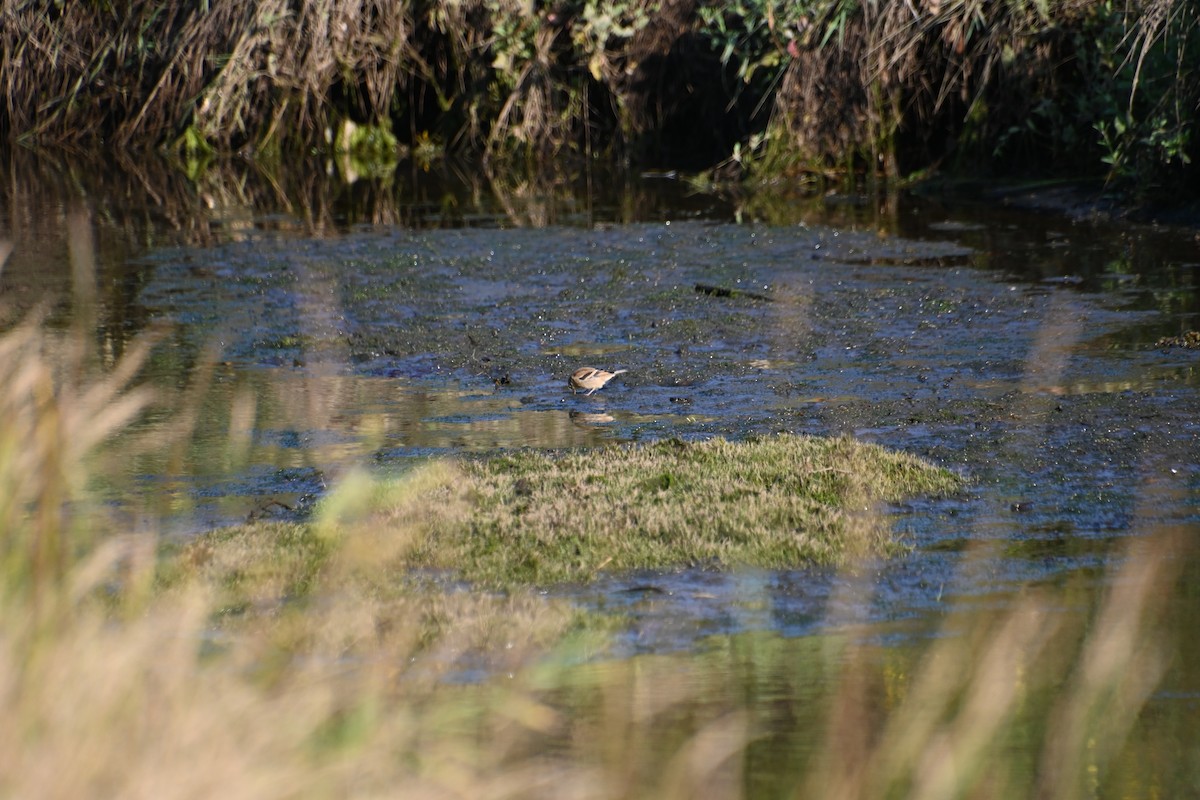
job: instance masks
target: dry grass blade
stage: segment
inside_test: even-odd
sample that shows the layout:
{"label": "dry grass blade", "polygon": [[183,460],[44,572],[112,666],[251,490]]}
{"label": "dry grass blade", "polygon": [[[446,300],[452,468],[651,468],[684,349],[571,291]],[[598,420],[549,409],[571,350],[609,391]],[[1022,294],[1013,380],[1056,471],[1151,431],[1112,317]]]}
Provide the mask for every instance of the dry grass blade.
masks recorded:
{"label": "dry grass blade", "polygon": [[0,83],[9,113],[0,130],[12,137],[75,145],[101,133],[119,145],[164,141],[193,124],[216,144],[231,146],[266,135],[272,128],[286,123],[289,137],[317,141],[336,115],[347,111],[327,102],[333,93],[341,93],[353,107],[349,112],[375,121],[386,120],[394,97],[407,79],[406,66],[415,63],[413,5],[369,0],[307,0],[299,2],[165,4],[152,0],[134,0],[118,15],[90,2],[63,4],[52,14],[41,3],[5,4],[0,42]]}
{"label": "dry grass blade", "polygon": [[738,710],[717,718],[703,727],[681,749],[666,766],[663,787],[659,796],[664,798],[739,797],[743,781],[743,755],[750,738],[749,715],[744,711]]}
{"label": "dry grass blade", "polygon": [[[78,347],[45,334],[36,316],[0,338],[0,531],[0,555],[10,587],[31,581],[35,592],[47,581],[56,582],[64,577],[76,535],[91,536],[96,531],[95,518],[82,527],[72,522],[72,507],[85,499],[87,479],[86,459],[96,445],[115,434],[152,402],[152,392],[145,388],[128,389],[128,384],[149,353],[150,341],[143,341],[129,352],[111,375],[86,388],[77,381],[88,380]],[[32,573],[25,574],[23,564],[32,563]]]}
{"label": "dry grass blade", "polygon": [[[1132,119],[1136,99],[1140,89],[1143,71],[1147,60],[1156,44],[1167,39],[1170,30],[1177,25],[1181,32],[1179,41],[1186,42],[1190,34],[1200,27],[1200,13],[1194,4],[1183,0],[1143,0],[1137,7],[1136,17],[1128,35],[1133,39],[1127,53],[1125,61],[1137,60],[1128,97],[1127,113]],[[1186,48],[1182,45],[1178,56],[1179,66],[1183,65],[1182,51]],[[1181,85],[1187,84],[1181,80]]]}
{"label": "dry grass blade", "polygon": [[1090,635],[1085,642],[1072,679],[1054,709],[1042,759],[1044,768],[1040,789],[1040,797],[1066,799],[1088,795],[1084,787],[1094,780],[1099,766],[1108,763],[1126,739],[1140,711],[1162,678],[1170,657],[1171,644],[1163,638],[1158,625],[1174,593],[1185,559],[1179,556],[1193,549],[1194,530],[1167,528],[1144,540],[1134,540],[1127,549],[1126,563],[1108,591]]}

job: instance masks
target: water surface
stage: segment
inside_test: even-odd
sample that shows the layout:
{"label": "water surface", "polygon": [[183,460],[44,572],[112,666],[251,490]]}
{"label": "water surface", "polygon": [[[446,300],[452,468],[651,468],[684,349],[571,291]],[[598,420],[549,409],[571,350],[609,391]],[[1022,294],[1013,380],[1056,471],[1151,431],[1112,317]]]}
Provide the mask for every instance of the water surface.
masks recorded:
{"label": "water surface", "polygon": [[[607,657],[665,658],[692,653],[722,681],[742,682],[754,709],[800,708],[795,664],[812,664],[826,636],[852,641],[878,680],[913,669],[928,643],[962,635],[952,615],[965,608],[993,612],[1016,607],[1032,589],[1055,589],[1042,608],[1085,629],[1135,541],[1165,529],[1200,533],[1200,354],[1154,343],[1200,325],[1200,249],[1194,232],[1022,211],[996,202],[908,198],[877,205],[855,197],[772,207],[766,215],[662,181],[630,181],[593,195],[485,196],[417,183],[372,197],[356,189],[325,205],[218,194],[220,203],[168,189],[160,206],[114,177],[81,193],[71,181],[42,181],[42,193],[16,175],[1,218],[14,250],[0,277],[8,320],[43,304],[52,330],[87,325],[98,363],[110,364],[145,330],[167,325],[145,375],[195,421],[184,444],[141,448],[97,486],[113,505],[158,517],[168,533],[183,536],[252,517],[300,517],[349,468],[394,472],[430,455],[491,452],[512,447],[566,448],[669,437],[741,436],[778,431],[852,436],[923,455],[966,476],[970,488],[959,497],[918,500],[887,511],[912,554],[839,573],[807,569],[760,571],[688,565],[664,572],[603,576],[592,585],[544,589],[629,620]],[[1200,710],[1195,637],[1181,634],[1200,623],[1195,593],[1181,588],[1168,623],[1172,645],[1165,677],[1139,721],[1165,749],[1185,747]],[[775,726],[754,752],[779,763],[817,746],[792,724]],[[565,377],[581,364],[629,371],[592,396],[570,394]],[[172,426],[172,408],[140,422],[133,435],[152,438]],[[1184,558],[1179,588],[1199,585],[1194,547]],[[1126,759],[1127,775],[1140,775],[1136,754]],[[1196,780],[1184,770],[1174,786]]]}

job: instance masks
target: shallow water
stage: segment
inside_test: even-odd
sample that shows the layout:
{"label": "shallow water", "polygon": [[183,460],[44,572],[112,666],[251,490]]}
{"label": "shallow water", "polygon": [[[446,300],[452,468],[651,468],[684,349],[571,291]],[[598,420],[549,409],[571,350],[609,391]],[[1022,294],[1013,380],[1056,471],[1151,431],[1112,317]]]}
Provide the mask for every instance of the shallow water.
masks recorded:
{"label": "shallow water", "polygon": [[[839,573],[806,569],[772,572],[684,567],[667,572],[606,576],[587,586],[546,589],[630,620],[609,656],[690,652],[732,647],[807,648],[806,637],[847,630],[869,651],[912,660],[924,642],[946,636],[947,609],[1008,609],[1033,586],[1069,588],[1059,614],[1083,618],[1110,584],[1129,541],[1171,526],[1200,531],[1200,354],[1154,346],[1158,338],[1200,327],[1200,247],[1193,231],[1085,221],[988,202],[908,198],[886,209],[856,201],[773,211],[774,224],[746,221],[746,210],[657,181],[626,186],[610,197],[547,201],[547,206],[440,200],[393,201],[388,215],[346,202],[325,229],[308,215],[269,204],[190,212],[187,224],[112,213],[113,198],[79,195],[52,182],[45,193],[10,194],[0,235],[16,243],[0,282],[11,316],[50,298],[49,326],[91,325],[99,362],[112,362],[143,331],[164,320],[171,325],[145,373],[197,420],[187,447],[143,448],[100,486],[115,505],[163,516],[168,531],[181,535],[248,518],[302,516],[342,472],[359,465],[388,473],[433,454],[521,447],[581,447],[619,441],[788,431],[824,435],[843,433],[926,456],[967,476],[971,486],[961,497],[916,501],[888,511],[912,554]],[[1169,741],[1200,712],[1193,637],[1179,636],[1170,669],[1149,709],[1171,718]],[[565,376],[582,364],[629,370],[592,397],[569,393]],[[774,680],[791,681],[768,670],[753,690],[758,705],[778,702]],[[1200,622],[1200,609],[1189,594],[1175,623],[1181,631]],[[143,420],[135,435],[152,436],[165,416]],[[1193,548],[1181,586],[1200,577]],[[772,747],[809,747],[784,736]],[[731,290],[730,296],[697,290],[698,285]]]}

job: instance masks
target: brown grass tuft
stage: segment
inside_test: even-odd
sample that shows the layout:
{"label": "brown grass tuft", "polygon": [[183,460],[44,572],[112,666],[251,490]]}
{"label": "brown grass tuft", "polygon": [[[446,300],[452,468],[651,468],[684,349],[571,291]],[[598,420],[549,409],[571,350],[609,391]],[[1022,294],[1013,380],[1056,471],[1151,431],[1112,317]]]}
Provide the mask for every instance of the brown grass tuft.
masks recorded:
{"label": "brown grass tuft", "polygon": [[33,317],[0,339],[0,572],[9,591],[31,594],[37,606],[39,598],[54,594],[64,582],[80,550],[99,530],[87,514],[85,500],[88,476],[86,467],[88,454],[146,408],[152,396],[150,389],[128,387],[148,354],[150,343],[144,340],[127,353],[111,374],[97,380],[88,373],[83,351],[84,343],[77,337],[50,338],[42,335],[40,319]]}

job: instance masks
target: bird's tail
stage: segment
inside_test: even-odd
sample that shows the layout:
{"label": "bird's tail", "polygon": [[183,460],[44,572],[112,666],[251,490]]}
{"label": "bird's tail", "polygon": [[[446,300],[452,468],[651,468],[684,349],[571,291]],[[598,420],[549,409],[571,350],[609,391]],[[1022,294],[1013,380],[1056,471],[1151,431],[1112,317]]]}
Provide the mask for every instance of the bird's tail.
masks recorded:
{"label": "bird's tail", "polygon": [[614,376],[627,372],[627,370],[625,369],[620,369],[612,372],[613,377]]}

